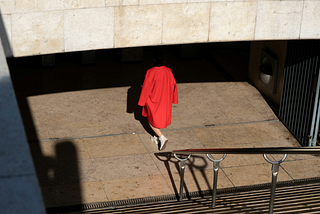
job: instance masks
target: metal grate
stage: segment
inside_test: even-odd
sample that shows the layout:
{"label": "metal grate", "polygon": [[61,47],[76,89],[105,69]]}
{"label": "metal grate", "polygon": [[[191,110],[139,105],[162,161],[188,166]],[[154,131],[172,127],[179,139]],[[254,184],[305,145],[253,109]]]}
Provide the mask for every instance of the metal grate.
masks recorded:
{"label": "metal grate", "polygon": [[315,97],[314,88],[319,70],[320,41],[309,41],[288,41],[286,63],[285,70],[284,68],[283,84],[279,114],[279,117],[300,143],[303,147],[309,145],[309,136],[311,127]]}

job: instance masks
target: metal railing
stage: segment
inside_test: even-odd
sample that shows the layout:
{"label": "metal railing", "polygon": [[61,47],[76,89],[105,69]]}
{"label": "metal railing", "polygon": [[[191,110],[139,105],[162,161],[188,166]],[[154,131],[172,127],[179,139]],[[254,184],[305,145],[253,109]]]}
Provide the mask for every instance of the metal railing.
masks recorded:
{"label": "metal railing", "polygon": [[[213,169],[214,171],[213,187],[212,194],[212,208],[215,208],[217,187],[218,173],[220,166],[220,162],[225,159],[227,154],[263,154],[264,159],[268,162],[272,164],[272,178],[270,198],[269,207],[269,214],[273,214],[274,203],[276,184],[280,165],[286,158],[288,154],[320,154],[320,147],[269,147],[267,148],[224,148],[202,149],[198,149],[176,150],[172,151],[173,155],[180,161],[181,172],[180,189],[179,201],[182,201],[183,190],[184,178],[184,174],[186,163],[186,161],[190,158],[192,154],[206,154],[207,158],[214,163]],[[267,156],[269,154],[284,154],[283,158],[278,161],[274,161],[270,160]],[[217,160],[209,156],[212,154],[223,154],[223,157]],[[187,158],[180,158],[176,155],[187,155]]]}

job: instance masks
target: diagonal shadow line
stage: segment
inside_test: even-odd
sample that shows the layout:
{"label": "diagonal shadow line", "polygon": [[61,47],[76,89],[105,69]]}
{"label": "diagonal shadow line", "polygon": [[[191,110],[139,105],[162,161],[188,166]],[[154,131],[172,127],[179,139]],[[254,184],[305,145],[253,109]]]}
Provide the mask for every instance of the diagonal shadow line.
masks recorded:
{"label": "diagonal shadow line", "polygon": [[[167,170],[169,178],[173,188],[174,192],[175,195],[177,200],[179,199],[179,193],[175,184],[174,180],[170,167],[169,162],[172,157],[172,156],[171,152],[160,152],[162,153],[158,153],[154,154],[158,160],[159,160],[163,162],[164,162],[164,164]],[[166,159],[161,159],[161,157],[163,157]]]}
{"label": "diagonal shadow line", "polygon": [[0,15],[1,13],[0,20],[0,32],[1,42],[3,46],[6,57],[13,57],[13,53],[10,42],[8,36],[3,19],[3,15],[4,16],[1,12],[1,7],[0,10]]}
{"label": "diagonal shadow line", "polygon": [[[76,145],[71,141],[57,141],[54,145],[54,155],[46,156],[43,151],[39,141],[29,104],[27,101],[27,97],[20,97],[18,100],[20,110],[22,110],[24,116],[22,117],[25,130],[26,130],[27,138],[29,142],[29,146],[42,193],[44,201],[46,207],[50,207],[63,201],[63,203],[76,204],[82,204],[82,191],[80,183],[80,177],[78,159],[78,153]],[[67,186],[72,187],[69,191]],[[30,142],[32,138],[32,144]]]}
{"label": "diagonal shadow line", "polygon": [[[181,170],[178,159],[177,161],[172,161],[177,159],[171,159],[174,157],[171,152],[159,152],[161,153],[156,153],[154,154],[158,160],[163,161],[166,168],[175,194],[177,198],[178,201],[179,197],[179,194],[178,189],[174,181],[173,174],[172,174],[169,162],[175,163],[174,164],[176,169],[179,174],[180,178],[180,182],[182,178],[181,175]],[[194,168],[200,170],[201,174],[204,178],[205,182],[208,187],[208,189],[211,189],[210,186],[208,179],[205,173],[204,172],[204,168],[208,165],[207,162],[203,161],[206,164],[200,165],[195,165],[195,159],[200,158],[204,160],[206,159],[200,156],[192,156],[192,157],[191,161],[189,157],[187,164],[194,180],[196,184],[198,191],[201,197],[203,196],[201,188],[198,180],[195,174]],[[187,186],[185,182],[183,182],[183,186],[185,190],[186,196],[186,197],[190,199],[191,197]]]}

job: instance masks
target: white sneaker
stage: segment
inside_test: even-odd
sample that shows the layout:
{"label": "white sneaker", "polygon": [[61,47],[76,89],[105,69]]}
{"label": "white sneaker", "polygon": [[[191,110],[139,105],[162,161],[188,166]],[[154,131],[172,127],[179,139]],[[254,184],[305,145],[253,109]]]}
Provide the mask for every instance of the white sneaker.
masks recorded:
{"label": "white sneaker", "polygon": [[153,141],[157,146],[158,144],[158,140],[159,140],[157,136],[152,136],[150,137],[151,141]]}
{"label": "white sneaker", "polygon": [[166,144],[168,141],[168,140],[163,134],[160,138],[159,136],[160,146],[159,150],[164,150],[166,146]]}

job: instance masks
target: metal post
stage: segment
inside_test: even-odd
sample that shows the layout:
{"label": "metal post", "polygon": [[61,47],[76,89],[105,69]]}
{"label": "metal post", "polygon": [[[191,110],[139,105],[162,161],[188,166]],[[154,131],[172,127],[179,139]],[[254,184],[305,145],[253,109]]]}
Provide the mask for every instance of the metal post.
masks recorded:
{"label": "metal post", "polygon": [[281,164],[278,163],[276,164],[272,164],[272,180],[271,193],[269,207],[269,214],[273,214],[274,202],[275,197],[275,193],[277,178],[278,173],[279,169],[279,165]]}
{"label": "metal post", "polygon": [[226,157],[226,154],[224,154],[224,155],[221,159],[217,160],[216,160],[212,158],[211,158],[209,154],[207,154],[208,159],[213,162],[214,162],[214,168],[213,166],[214,174],[213,184],[212,197],[212,208],[215,208],[216,197],[217,183],[218,177],[218,173],[220,166],[219,166],[221,161]]}
{"label": "metal post", "polygon": [[181,172],[180,187],[180,192],[179,201],[182,201],[183,191],[184,178],[184,174],[186,162],[184,159],[183,162],[182,160],[180,164],[181,166]]}
{"label": "metal post", "polygon": [[[319,100],[320,81],[320,70],[319,70],[317,83],[315,99],[313,112],[311,128],[310,132],[309,147],[314,146],[313,144],[314,138],[317,138],[317,132],[314,131],[314,127],[315,123],[316,120],[318,121],[319,115],[319,105],[318,105],[320,101]],[[317,119],[316,119],[316,115],[317,115]]]}
{"label": "metal post", "polygon": [[[319,100],[318,103],[319,101],[317,112],[316,122],[316,126],[314,132],[311,145],[312,146],[314,147],[316,144],[318,133],[319,127],[320,111],[320,98]],[[320,74],[319,75],[320,77]]]}
{"label": "metal post", "polygon": [[266,161],[272,164],[272,178],[271,191],[269,207],[269,214],[273,214],[274,204],[275,194],[277,178],[280,164],[282,162],[286,159],[287,155],[286,153],[281,160],[277,161],[272,161],[269,159],[268,158],[266,154],[263,155]]}
{"label": "metal post", "polygon": [[179,201],[182,201],[183,193],[184,176],[185,168],[186,164],[186,160],[188,160],[190,158],[191,154],[189,154],[187,158],[183,159],[178,158],[175,153],[174,156],[176,159],[180,161],[181,172],[180,177],[180,190]]}
{"label": "metal post", "polygon": [[213,189],[212,192],[212,208],[215,208],[216,194],[217,185],[218,175],[219,168],[220,162],[214,162],[214,169],[213,167],[214,173]]}

